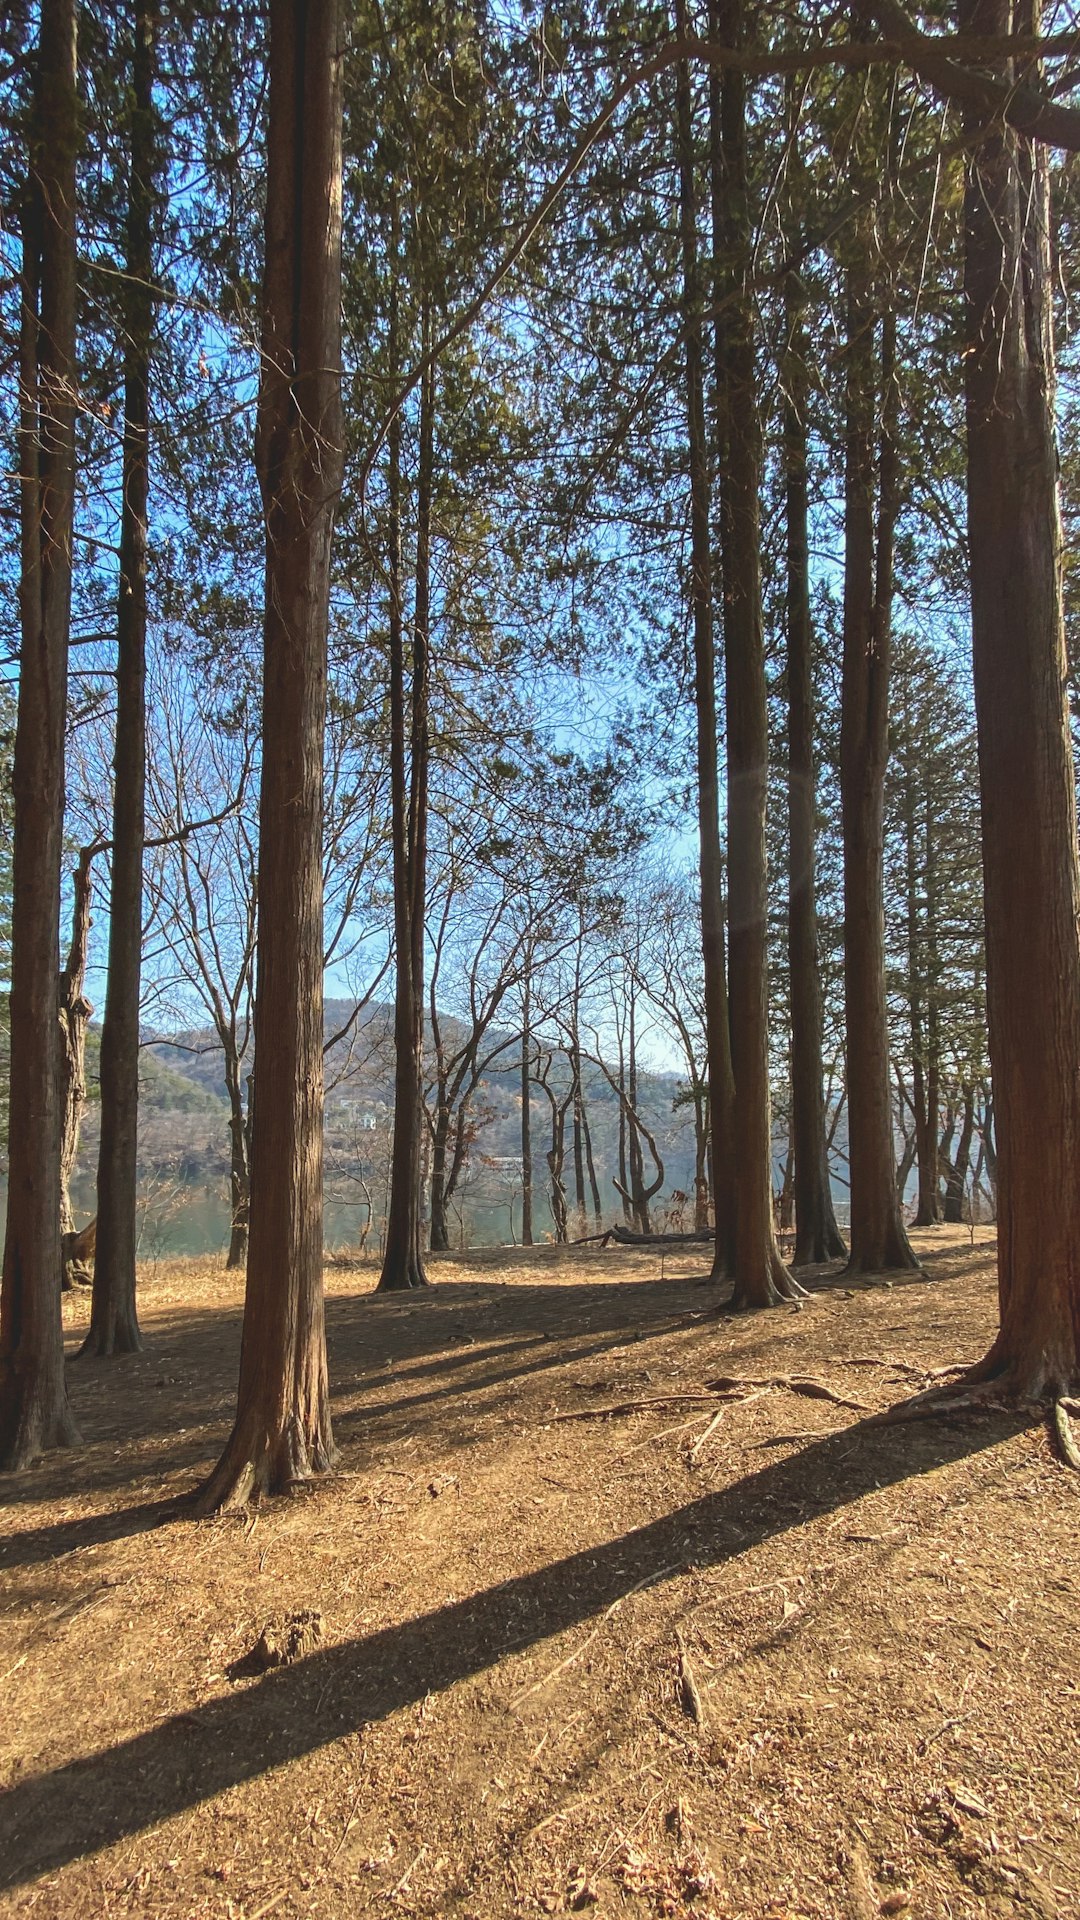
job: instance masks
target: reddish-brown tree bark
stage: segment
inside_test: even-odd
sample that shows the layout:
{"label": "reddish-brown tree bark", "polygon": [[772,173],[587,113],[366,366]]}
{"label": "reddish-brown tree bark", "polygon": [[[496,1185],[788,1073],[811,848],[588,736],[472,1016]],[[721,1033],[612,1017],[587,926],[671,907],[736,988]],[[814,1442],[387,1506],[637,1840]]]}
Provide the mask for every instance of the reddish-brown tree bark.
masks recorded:
{"label": "reddish-brown tree bark", "polygon": [[807,388],[807,344],[800,291],[793,275],[787,284],[784,425],[787,593],[788,777],[789,870],[788,930],[791,1015],[791,1134],[794,1159],[795,1267],[842,1257],[846,1249],[835,1218],[829,1173],[823,1093],[822,1033],[823,1023],[816,899],[816,769],[814,727],[813,634],[810,595],[808,525]]}
{"label": "reddish-brown tree bark", "polygon": [[[735,1094],[735,1307],[760,1309],[801,1293],[779,1255],[774,1228],[768,1048],[767,886],[766,827],[768,732],[760,569],[761,434],[757,403],[746,137],[746,83],[743,75],[728,69],[720,82],[719,141],[713,148],[714,243],[721,429],[720,478],[727,741],[729,1019]],[[743,0],[714,0],[711,14],[719,40],[740,46],[744,24]]]}
{"label": "reddish-brown tree bark", "polygon": [[[867,217],[853,234],[847,276],[847,334],[845,453],[845,557],[840,785],[843,814],[848,1125],[851,1202],[849,1269],[855,1273],[917,1267],[903,1223],[896,1181],[884,959],[883,842],[884,783],[887,760],[894,533],[899,504],[894,314],[886,310],[881,326],[880,373],[877,364],[873,256],[877,237]],[[880,441],[876,490],[874,425],[880,393]],[[852,167],[858,184],[863,169],[857,160]]]}
{"label": "reddish-brown tree bark", "polygon": [[256,456],[266,524],[263,725],[251,1178],[251,1223],[237,1418],[223,1457],[198,1497],[202,1511],[237,1504],[258,1492],[276,1492],[330,1465],[333,1454],[327,1375],[322,1277],[323,965],[322,863],[323,773],[331,540],[342,475],[340,304],[342,89],[341,8],[337,0],[313,8],[301,0],[270,0],[268,167],[262,349]]}
{"label": "reddish-brown tree bark", "polygon": [[[919,1179],[914,1225],[921,1227],[936,1224],[940,1220],[938,1161],[939,1051],[937,1005],[935,843],[930,783],[921,794],[918,788],[915,744],[910,714],[905,712],[905,733],[908,743],[908,761],[904,771],[902,817],[904,835],[909,1017],[912,1071],[911,1103],[914,1128],[914,1157]],[[906,1180],[897,1180],[902,1195]],[[920,918],[919,895],[925,900]],[[920,877],[919,854],[923,857]]]}
{"label": "reddish-brown tree bark", "polygon": [[15,753],[10,1085],[11,1117],[6,1229],[0,1302],[0,1469],[23,1469],[44,1449],[78,1439],[66,1392],[61,1315],[60,1172],[60,1036],[57,999],[68,642],[69,638],[75,465],[76,319],[75,175],[78,132],[75,0],[42,0],[30,163],[23,237],[19,455],[21,478],[21,652]]}
{"label": "reddish-brown tree bark", "polygon": [[[710,1123],[711,1181],[716,1231],[713,1280],[729,1279],[733,1273],[735,1208],[734,1096],[727,984],[723,859],[721,847],[712,569],[711,492],[704,400],[702,293],[700,272],[689,69],[681,63],[676,72],[676,142],[680,189],[680,227],[683,279],[682,300],[691,510],[691,582],[697,763],[700,899]],[[685,0],[676,0],[676,26],[685,33]]]}
{"label": "reddish-brown tree bark", "polygon": [[149,376],[153,325],[152,232],[156,146],[153,101],[157,0],[134,0],[129,199],[127,221],[123,475],[117,620],[117,693],[108,969],[101,1042],[101,1125],[97,1177],[97,1230],[90,1326],[81,1353],[104,1356],[141,1347],[136,1306],[136,1239],[137,1137],[145,785],[145,650],[147,611],[147,539],[149,483]]}
{"label": "reddish-brown tree bark", "polygon": [[78,1157],[83,1116],[86,1102],[86,1034],[93,1009],[84,992],[91,920],[92,866],[96,846],[83,847],[73,873],[72,928],[67,960],[59,979],[59,1016],[61,1036],[61,1076],[60,1219],[62,1243],[76,1229],[70,1199],[70,1183]]}
{"label": "reddish-brown tree bark", "polygon": [[[965,371],[968,444],[968,512],[975,684],[983,829],[988,1018],[997,1154],[1000,1333],[979,1372],[1024,1395],[1076,1393],[1080,1386],[1080,1041],[1080,878],[1062,610],[1061,541],[1055,438],[1047,159],[1024,138],[971,112],[966,117],[974,150],[966,190]],[[960,0],[960,26],[964,32],[1000,33],[1037,26],[1038,6],[1015,8],[1006,0]]]}
{"label": "reddish-brown tree bark", "polygon": [[531,1000],[533,946],[530,939],[526,941],[522,987],[520,1058],[521,1144],[522,1194],[522,1220],[521,1237],[523,1246],[533,1246],[533,1184],[531,1110],[531,1063],[532,1059]]}
{"label": "reddish-brown tree bark", "polygon": [[[428,627],[430,604],[430,532],[435,390],[434,368],[429,366],[422,379],[415,606],[413,627],[409,763],[406,767],[405,627],[402,580],[401,535],[400,419],[390,425],[390,649],[391,783],[396,965],[395,1018],[395,1109],[390,1202],[383,1263],[377,1293],[417,1289],[427,1285],[421,1224],[423,1097],[424,954],[429,738],[428,695]],[[428,345],[428,324],[424,326],[424,345]],[[396,361],[396,338],[390,348]]]}

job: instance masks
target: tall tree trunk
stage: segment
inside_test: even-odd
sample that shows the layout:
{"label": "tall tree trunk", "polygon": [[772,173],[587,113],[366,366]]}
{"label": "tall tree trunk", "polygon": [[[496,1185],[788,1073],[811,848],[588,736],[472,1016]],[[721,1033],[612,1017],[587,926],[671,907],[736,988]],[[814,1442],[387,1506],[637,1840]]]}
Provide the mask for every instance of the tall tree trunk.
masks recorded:
{"label": "tall tree trunk", "polygon": [[625,1050],[623,1030],[621,1025],[618,1030],[619,1064],[618,1084],[619,1106],[618,1146],[617,1150],[618,1174],[615,1184],[621,1199],[624,1221],[631,1225],[633,1221],[633,1210],[629,1194],[629,1173],[627,1151],[628,1142],[627,1101]]}
{"label": "tall tree trunk", "polygon": [[874,506],[875,314],[871,260],[874,235],[867,219],[851,237],[851,261],[847,269],[847,342],[845,460],[845,558],[840,772],[844,847],[845,983],[851,1199],[849,1272],[857,1273],[917,1267],[903,1223],[896,1183],[884,961],[883,846],[884,781],[888,754],[888,715],[894,527],[899,503],[894,315],[887,311],[882,326],[881,377],[881,425],[876,544]]}
{"label": "tall tree trunk", "polygon": [[591,1132],[587,1107],[582,1096],[581,1112],[582,1138],[595,1224],[599,1230],[602,1226],[602,1206],[596,1171]]}
{"label": "tall tree trunk", "polygon": [[[736,1249],[734,1308],[760,1309],[797,1296],[800,1291],[779,1255],[774,1226],[769,1078],[766,817],[768,761],[768,729],[760,571],[760,517],[761,441],[756,392],[752,258],[746,152],[746,84],[744,76],[728,68],[720,79],[719,143],[714,143],[714,236],[721,441],[721,511],[728,778],[727,793],[729,891],[728,936],[731,1053],[735,1087]],[[721,41],[741,45],[746,14],[741,0],[714,0],[713,14]]]}
{"label": "tall tree trunk", "polygon": [[814,696],[808,536],[807,347],[800,290],[793,275],[786,286],[786,327],[784,441],[786,474],[788,697],[789,952],[791,1015],[792,1137],[794,1154],[795,1268],[839,1257],[847,1251],[835,1219],[826,1149],[822,1050],[823,1016],[816,906],[816,771],[814,733]]}
{"label": "tall tree trunk", "polygon": [[323,774],[331,545],[342,474],[340,319],[342,140],[342,20],[335,0],[315,9],[302,0],[270,0],[268,165],[262,347],[256,454],[266,525],[263,719],[251,1170],[252,1208],[237,1417],[222,1459],[200,1493],[203,1511],[239,1503],[257,1491],[274,1492],[327,1467],[333,1458],[322,1289],[323,993]]}
{"label": "tall tree trunk", "polygon": [[[711,492],[704,399],[703,304],[699,256],[691,92],[688,66],[681,64],[676,69],[676,150],[679,180],[682,304],[691,514],[691,607],[693,640],[701,917],[713,1191],[716,1234],[712,1278],[716,1283],[733,1275],[735,1218],[735,1126],[724,919],[724,878],[720,826],[711,528]],[[675,0],[676,32],[687,33],[687,0]]]}
{"label": "tall tree trunk", "polygon": [[638,1079],[636,1045],[636,1018],[635,997],[632,988],[629,999],[628,1038],[628,1119],[630,1123],[628,1144],[629,1186],[634,1228],[646,1236],[652,1231],[645,1188],[642,1142],[636,1117],[638,1109]]}
{"label": "tall tree trunk", "polygon": [[[909,710],[905,717],[905,733],[909,742],[907,764],[904,771],[902,820],[904,834],[909,1016],[912,1077],[912,1103],[914,1134],[914,1158],[918,1171],[918,1194],[914,1224],[922,1228],[938,1222],[937,1135],[936,1107],[931,1111],[928,1088],[927,945],[929,913],[921,922],[918,903],[920,890],[919,852],[925,850],[915,770],[915,747]],[[902,1203],[911,1161],[896,1182]]]}
{"label": "tall tree trunk", "polygon": [[532,1042],[530,1029],[531,1009],[529,967],[531,959],[527,959],[523,985],[520,1072],[521,1121],[522,1211],[522,1246],[533,1246],[533,1181],[530,1094],[531,1090],[530,1059]]}
{"label": "tall tree trunk", "polygon": [[[422,1117],[424,966],[428,768],[428,655],[430,599],[430,519],[433,466],[435,380],[430,366],[421,381],[416,574],[413,632],[409,772],[405,764],[404,619],[402,596],[400,504],[400,424],[396,419],[391,428],[391,741],[397,982],[395,1005],[395,1115],[390,1209],[384,1258],[377,1292],[418,1289],[428,1284],[422,1249]],[[425,306],[422,345],[424,352],[430,343],[430,322]]]}
{"label": "tall tree trunk", "polygon": [[76,1229],[70,1198],[70,1182],[77,1162],[86,1096],[86,1033],[93,1009],[84,992],[91,916],[93,845],[82,849],[73,876],[72,930],[68,958],[59,980],[59,1010],[62,1058],[61,1075],[60,1217],[61,1239]]}
{"label": "tall tree trunk", "polygon": [[575,1198],[578,1233],[583,1237],[586,1231],[585,1170],[584,1166],[582,1120],[581,1061],[580,1052],[575,1039],[570,1056],[573,1082],[572,1121],[572,1149],[575,1185]]}
{"label": "tall tree trunk", "polygon": [[926,946],[924,972],[926,999],[926,1109],[928,1129],[927,1150],[930,1209],[934,1219],[940,1218],[940,1192],[936,1146],[940,1104],[941,1059],[941,976],[939,938],[939,898],[937,880],[937,834],[932,791],[928,782],[925,795],[924,816],[924,862],[927,906],[926,915]]}
{"label": "tall tree trunk", "polygon": [[981,1126],[981,1132],[994,1219],[997,1219],[998,1195],[998,1171],[995,1122],[992,1094],[984,1082],[983,1089],[983,1112]]}
{"label": "tall tree trunk", "polygon": [[440,1090],[437,1100],[435,1123],[431,1138],[430,1223],[429,1245],[432,1251],[448,1251],[450,1246],[448,1216],[448,1203],[452,1193],[447,1180],[447,1149],[450,1131],[451,1117],[444,1090]]}
{"label": "tall tree trunk", "polygon": [[709,1179],[708,1158],[709,1127],[708,1120],[708,1101],[707,1088],[693,1087],[695,1138],[694,1203],[694,1227],[696,1232],[705,1232],[709,1226],[711,1198]]}
{"label": "tall tree trunk", "polygon": [[789,1137],[788,1148],[785,1156],[780,1190],[776,1200],[775,1215],[779,1228],[784,1232],[790,1231],[794,1223],[795,1190],[794,1171],[794,1149],[793,1142]]}
{"label": "tall tree trunk", "polygon": [[974,1087],[969,1083],[963,1087],[963,1116],[956,1157],[950,1168],[946,1184],[944,1219],[948,1224],[961,1224],[964,1217],[963,1204],[970,1164],[971,1149],[974,1135]]}
{"label": "tall tree trunk", "polygon": [[548,1100],[551,1113],[551,1146],[546,1156],[550,1178],[550,1199],[553,1227],[553,1237],[556,1244],[566,1244],[568,1223],[565,1187],[562,1179],[565,1145],[565,1121],[570,1095],[560,1102],[550,1085],[547,1077],[551,1070],[552,1058],[549,1054],[538,1081]]}
{"label": "tall tree trunk", "polygon": [[0,1299],[0,1469],[23,1469],[45,1448],[78,1440],[66,1393],[61,1315],[59,1035],[57,996],[68,642],[70,621],[75,459],[76,323],[75,171],[78,132],[75,0],[41,0],[36,94],[23,241],[19,455],[21,479],[21,648],[14,772],[14,836],[10,1028],[10,1133],[6,1231]]}
{"label": "tall tree trunk", "polygon": [[117,713],[114,758],[113,842],[107,984],[101,1039],[101,1120],[97,1180],[97,1226],[91,1320],[81,1353],[103,1355],[138,1350],[141,1345],[136,1306],[136,1192],[145,781],[145,664],[149,466],[149,374],[153,332],[152,249],[156,147],[153,96],[158,0],[134,0],[130,159],[125,296],[125,375],[123,469],[117,633]]}
{"label": "tall tree trunk", "polygon": [[238,1270],[246,1264],[250,1223],[250,1116],[245,1113],[242,1080],[242,1066],[234,1044],[230,1045],[228,1034],[222,1034],[225,1051],[225,1079],[230,1108],[229,1130],[230,1140],[230,1235],[226,1263],[227,1270]]}

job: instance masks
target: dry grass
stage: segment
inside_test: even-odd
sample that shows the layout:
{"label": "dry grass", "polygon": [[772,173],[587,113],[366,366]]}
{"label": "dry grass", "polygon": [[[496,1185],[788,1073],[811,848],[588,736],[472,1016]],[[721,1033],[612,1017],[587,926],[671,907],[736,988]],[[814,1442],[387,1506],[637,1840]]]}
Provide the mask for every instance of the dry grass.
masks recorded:
{"label": "dry grass", "polygon": [[[996,1416],[866,1429],[857,1410],[767,1386],[723,1404],[690,1399],[716,1377],[812,1377],[874,1410],[912,1390],[924,1370],[976,1356],[989,1338],[994,1306],[991,1242],[941,1230],[921,1237],[928,1278],[854,1291],[823,1275],[805,1312],[718,1318],[696,1254],[670,1256],[594,1249],[444,1258],[430,1296],[374,1301],[372,1269],[328,1269],[328,1314],[339,1474],[254,1516],[193,1524],[167,1506],[212,1463],[229,1425],[238,1350],[241,1289],[217,1268],[165,1263],[146,1279],[143,1356],[71,1369],[86,1447],[2,1486],[0,1645],[0,1911],[52,1915],[270,1916],[592,1914],[766,1919],[1080,1915],[1077,1478],[1055,1463],[1044,1428]],[[305,1608],[322,1615],[323,1640],[294,1664],[229,1679],[268,1621]],[[557,1415],[641,1401],[637,1411],[581,1421]],[[74,1346],[86,1304],[67,1306]]]}

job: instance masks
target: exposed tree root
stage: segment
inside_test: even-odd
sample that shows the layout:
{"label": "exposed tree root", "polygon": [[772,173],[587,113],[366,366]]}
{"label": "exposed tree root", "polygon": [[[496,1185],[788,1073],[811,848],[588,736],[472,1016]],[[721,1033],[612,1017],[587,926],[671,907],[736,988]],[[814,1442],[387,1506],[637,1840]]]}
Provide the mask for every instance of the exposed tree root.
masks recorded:
{"label": "exposed tree root", "polygon": [[[951,1385],[934,1386],[904,1402],[869,1417],[863,1424],[868,1427],[897,1425],[938,1418],[947,1419],[959,1414],[1025,1414],[1045,1418],[1048,1411],[1047,1399],[1011,1391],[1000,1376],[989,1380],[971,1377],[981,1369],[966,1371],[962,1380]],[[1059,1457],[1066,1466],[1080,1473],[1080,1444],[1073,1429],[1071,1415],[1080,1409],[1080,1403],[1067,1396],[1060,1396],[1049,1405],[1050,1427]]]}
{"label": "exposed tree root", "polygon": [[737,1388],[762,1388],[788,1391],[801,1396],[825,1400],[840,1407],[856,1411],[866,1411],[866,1403],[843,1396],[822,1382],[807,1377],[777,1376],[754,1378],[727,1376],[719,1376],[707,1384],[715,1391],[731,1391]]}
{"label": "exposed tree root", "polygon": [[720,1376],[706,1384],[708,1391],[692,1390],[625,1401],[607,1405],[569,1411],[552,1416],[554,1422],[566,1422],[624,1415],[660,1406],[694,1403],[715,1404],[719,1395],[737,1405],[755,1390],[778,1390],[827,1401],[842,1408],[862,1412],[866,1411],[866,1403],[845,1397],[823,1383],[809,1378],[782,1376],[755,1378],[739,1376]]}
{"label": "exposed tree root", "polygon": [[1080,1448],[1073,1430],[1070,1413],[1075,1403],[1062,1398],[1056,1401],[1053,1409],[1052,1424],[1060,1455],[1064,1463],[1080,1473]]}
{"label": "exposed tree root", "polygon": [[[689,1391],[649,1397],[558,1413],[552,1416],[553,1424],[628,1415],[640,1411],[650,1410],[655,1407],[699,1403],[715,1406],[717,1397],[715,1392]],[[737,1401],[743,1396],[732,1393],[730,1399]]]}
{"label": "exposed tree root", "polygon": [[197,1518],[241,1508],[266,1496],[289,1492],[334,1465],[335,1451],[330,1428],[328,1408],[312,1436],[305,1435],[297,1419],[272,1434],[256,1419],[239,1419],[219,1462],[205,1482],[194,1492],[189,1510]]}
{"label": "exposed tree root", "polygon": [[677,1638],[678,1651],[677,1668],[679,1701],[684,1712],[702,1730],[706,1729],[707,1719],[705,1704],[687,1651],[680,1634]]}
{"label": "exposed tree root", "polygon": [[996,1382],[969,1384],[970,1376],[966,1376],[964,1381],[951,1385],[933,1386],[905,1401],[870,1416],[863,1424],[868,1427],[906,1424],[925,1419],[948,1418],[958,1413],[1044,1410],[1039,1404],[1028,1399],[1008,1395]]}

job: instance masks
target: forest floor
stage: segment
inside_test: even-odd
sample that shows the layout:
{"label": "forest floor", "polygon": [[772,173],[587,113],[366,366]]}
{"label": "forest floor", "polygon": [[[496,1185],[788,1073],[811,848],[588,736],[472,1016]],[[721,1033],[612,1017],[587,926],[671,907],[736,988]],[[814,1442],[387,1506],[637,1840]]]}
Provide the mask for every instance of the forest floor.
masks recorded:
{"label": "forest floor", "polygon": [[[865,1418],[919,1389],[930,1370],[978,1357],[996,1319],[992,1237],[944,1228],[915,1236],[926,1271],[903,1283],[856,1286],[822,1269],[804,1310],[725,1318],[704,1278],[702,1251],[510,1249],[434,1260],[430,1294],[374,1299],[371,1265],[328,1267],[328,1330],[339,1471],[249,1515],[193,1523],[172,1504],[217,1457],[233,1409],[242,1299],[239,1281],[203,1263],[165,1262],[144,1274],[142,1355],[71,1367],[72,1396],[86,1445],[0,1485],[0,1913],[73,1917],[135,1914],[233,1920],[446,1914],[460,1920],[582,1911],[601,1917],[762,1920],[1080,1916],[1080,1477],[1057,1463],[1044,1423],[994,1413],[874,1427]],[[265,1624],[310,1609],[322,1635],[299,1660],[256,1675],[242,1666]],[[72,1350],[88,1315],[84,1297],[64,1303]],[[735,1399],[709,1386],[721,1375],[747,1382]],[[833,1400],[792,1389],[807,1379],[832,1389]]]}

